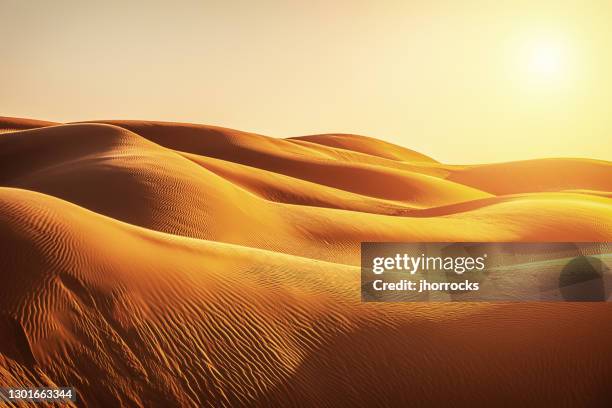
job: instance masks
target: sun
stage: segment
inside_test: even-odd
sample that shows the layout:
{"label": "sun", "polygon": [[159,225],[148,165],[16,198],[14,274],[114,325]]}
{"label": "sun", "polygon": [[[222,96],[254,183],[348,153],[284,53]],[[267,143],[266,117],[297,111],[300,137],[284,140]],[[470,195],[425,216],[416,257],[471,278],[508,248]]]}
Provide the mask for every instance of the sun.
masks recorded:
{"label": "sun", "polygon": [[565,56],[562,47],[558,44],[538,44],[533,47],[528,61],[529,69],[533,74],[547,77],[552,76],[556,76],[562,73],[566,65]]}
{"label": "sun", "polygon": [[529,71],[534,75],[538,75],[543,77],[558,76],[564,73],[567,68],[566,52],[562,45],[558,43],[537,43],[531,46],[530,54],[527,61]]}
{"label": "sun", "polygon": [[549,84],[559,84],[568,80],[570,72],[570,67],[569,48],[563,41],[550,39],[543,39],[528,42],[523,49],[523,54],[521,57],[522,64],[530,83]]}

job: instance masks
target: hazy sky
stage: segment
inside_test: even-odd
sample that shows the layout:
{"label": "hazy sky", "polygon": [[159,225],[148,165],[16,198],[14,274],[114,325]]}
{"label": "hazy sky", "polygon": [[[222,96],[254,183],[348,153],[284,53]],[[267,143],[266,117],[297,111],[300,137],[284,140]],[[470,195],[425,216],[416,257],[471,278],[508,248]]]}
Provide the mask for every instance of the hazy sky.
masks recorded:
{"label": "hazy sky", "polygon": [[0,0],[0,115],[63,121],[106,119],[148,119],[213,124],[280,137],[331,132],[366,134],[397,143],[447,162],[487,162],[539,157],[567,156],[612,159],[612,4],[608,1],[302,1],[107,1],[103,2]]}

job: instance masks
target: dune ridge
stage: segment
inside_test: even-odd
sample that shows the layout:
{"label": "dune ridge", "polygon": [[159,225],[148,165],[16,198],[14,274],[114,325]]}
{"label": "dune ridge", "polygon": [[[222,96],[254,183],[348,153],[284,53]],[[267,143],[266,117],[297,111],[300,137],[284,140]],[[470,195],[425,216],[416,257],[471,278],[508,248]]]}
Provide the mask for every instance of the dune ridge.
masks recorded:
{"label": "dune ridge", "polygon": [[443,164],[411,150],[363,136],[331,134],[279,139],[212,126],[138,121],[100,121],[66,124],[0,117],[0,197],[0,269],[5,283],[0,289],[0,383],[14,386],[75,385],[79,393],[78,406],[211,406],[379,406],[415,404],[438,406],[452,400],[458,405],[537,405],[598,404],[609,402],[607,380],[612,372],[610,309],[607,304],[363,304],[359,297],[359,242],[370,241],[609,241],[612,236],[612,163],[582,159],[555,159],[473,166]]}

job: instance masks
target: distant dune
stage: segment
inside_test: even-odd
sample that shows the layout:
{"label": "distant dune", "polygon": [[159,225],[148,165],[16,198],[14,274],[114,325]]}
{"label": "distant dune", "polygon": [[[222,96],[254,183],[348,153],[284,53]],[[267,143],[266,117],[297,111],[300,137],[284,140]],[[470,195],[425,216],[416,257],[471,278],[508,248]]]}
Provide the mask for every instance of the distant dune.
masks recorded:
{"label": "distant dune", "polygon": [[359,244],[364,241],[610,241],[612,237],[612,162],[581,159],[550,159],[472,166],[443,164],[411,150],[364,136],[332,134],[281,139],[212,126],[145,121],[100,121],[66,124],[0,117],[0,275],[0,384],[15,386],[77,386],[80,406],[197,407],[246,406],[310,406],[314,407],[411,405],[540,406],[611,404],[608,381],[612,373],[612,308],[607,304],[538,303],[366,304],[360,303]]}
{"label": "distant dune", "polygon": [[393,160],[415,162],[437,163],[434,159],[422,154],[409,149],[376,139],[364,136],[348,134],[323,134],[319,135],[314,135],[289,138],[297,142],[307,142],[364,153],[373,156],[377,156]]}

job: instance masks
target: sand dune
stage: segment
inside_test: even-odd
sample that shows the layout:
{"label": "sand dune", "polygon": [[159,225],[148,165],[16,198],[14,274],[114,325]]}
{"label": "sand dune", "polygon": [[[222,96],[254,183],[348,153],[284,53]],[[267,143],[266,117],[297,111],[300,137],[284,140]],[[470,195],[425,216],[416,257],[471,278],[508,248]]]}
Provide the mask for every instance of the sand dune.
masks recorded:
{"label": "sand dune", "polygon": [[361,304],[359,296],[359,242],[366,241],[609,241],[612,236],[612,167],[609,162],[565,159],[472,166],[450,166],[398,146],[355,135],[319,135],[283,140],[216,127],[155,122],[106,121],[99,123],[62,124],[3,118],[0,127],[11,130],[0,135],[0,272],[5,283],[0,289],[0,383],[15,385],[75,385],[79,392],[79,406],[381,406],[425,401],[428,405],[457,404],[530,406],[602,403],[606,397],[611,370],[612,310],[605,304]]}
{"label": "sand dune", "polygon": [[451,172],[448,179],[497,195],[531,192],[556,191],[578,189],[608,191],[612,191],[612,163],[599,160],[577,159],[541,159],[516,162],[470,166]]}
{"label": "sand dune", "polygon": [[437,163],[434,159],[422,154],[409,149],[376,139],[364,136],[348,134],[324,134],[320,135],[314,135],[297,137],[289,139],[300,142],[304,141],[363,153],[370,155],[377,156],[393,160],[415,162],[422,162]]}
{"label": "sand dune", "polygon": [[395,215],[416,207],[400,202],[361,195],[273,172],[222,160],[188,153],[180,153],[183,157],[187,158],[216,174],[266,200],[282,203],[319,207],[343,209],[361,212]]}
{"label": "sand dune", "polygon": [[49,126],[56,125],[57,123],[47,121],[43,121],[31,119],[20,118],[2,117],[0,115],[0,133],[4,133],[18,130],[22,130],[31,129]]}

